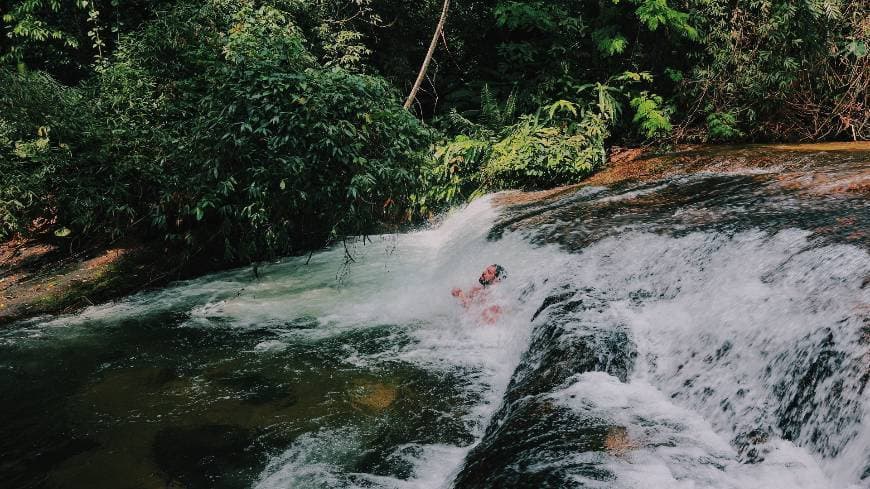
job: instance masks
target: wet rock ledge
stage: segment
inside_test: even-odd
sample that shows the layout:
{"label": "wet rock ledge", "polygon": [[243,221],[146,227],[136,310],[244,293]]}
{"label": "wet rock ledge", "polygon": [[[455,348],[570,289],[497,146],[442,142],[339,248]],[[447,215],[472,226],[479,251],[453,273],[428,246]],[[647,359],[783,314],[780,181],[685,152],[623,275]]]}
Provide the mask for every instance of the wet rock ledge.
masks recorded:
{"label": "wet rock ledge", "polygon": [[530,346],[512,377],[501,407],[493,418],[482,440],[468,455],[461,471],[455,480],[455,489],[511,487],[557,488],[569,487],[578,473],[589,479],[605,481],[613,477],[600,465],[575,459],[570,456],[579,452],[617,449],[620,427],[604,419],[584,417],[565,407],[555,405],[548,395],[578,374],[596,371],[605,372],[625,382],[634,366],[636,350],[623,324],[608,324],[606,320],[592,324],[577,323],[575,312],[606,309],[605,298],[594,289],[576,290],[567,286],[554,291],[543,303],[536,313]]}

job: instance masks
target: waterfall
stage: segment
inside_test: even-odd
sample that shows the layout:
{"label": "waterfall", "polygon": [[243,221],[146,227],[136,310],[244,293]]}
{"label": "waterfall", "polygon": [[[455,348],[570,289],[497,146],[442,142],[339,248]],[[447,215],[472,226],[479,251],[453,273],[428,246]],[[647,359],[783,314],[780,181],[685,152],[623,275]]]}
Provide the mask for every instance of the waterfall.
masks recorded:
{"label": "waterfall", "polygon": [[557,243],[576,255],[534,317],[531,342],[481,443],[472,451],[456,481],[456,487],[601,487],[830,488],[865,487],[870,480],[870,397],[866,389],[870,371],[870,333],[868,329],[870,261],[867,252],[868,207],[861,195],[814,198],[795,192],[784,192],[778,180],[762,174],[711,175],[673,179],[626,188],[592,188],[549,202],[517,207],[492,229],[495,240],[508,230],[523,233],[534,243]]}

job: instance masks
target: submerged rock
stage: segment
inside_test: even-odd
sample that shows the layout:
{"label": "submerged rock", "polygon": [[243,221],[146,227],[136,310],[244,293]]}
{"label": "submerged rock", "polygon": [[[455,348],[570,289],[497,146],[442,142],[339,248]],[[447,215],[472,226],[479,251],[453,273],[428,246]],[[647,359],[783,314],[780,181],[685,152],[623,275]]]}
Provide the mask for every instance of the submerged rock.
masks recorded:
{"label": "submerged rock", "polygon": [[153,445],[153,457],[166,478],[166,485],[179,482],[187,489],[210,489],[222,487],[242,487],[252,476],[246,472],[256,463],[258,457],[250,449],[255,442],[254,433],[239,426],[209,424],[199,426],[166,428],[157,433]]}
{"label": "submerged rock", "polygon": [[604,442],[604,448],[608,453],[619,456],[622,456],[639,447],[640,445],[637,441],[631,438],[625,426],[614,426],[609,429]]}
{"label": "submerged rock", "polygon": [[765,457],[771,449],[768,445],[771,435],[768,430],[760,429],[755,429],[748,432],[742,433],[736,436],[732,442],[732,444],[737,450],[740,462],[751,464],[759,463],[764,461]]}
{"label": "submerged rock", "polygon": [[381,383],[369,382],[359,382],[350,393],[352,403],[354,406],[375,411],[381,411],[390,407],[396,399],[397,395],[397,391],[395,387]]}

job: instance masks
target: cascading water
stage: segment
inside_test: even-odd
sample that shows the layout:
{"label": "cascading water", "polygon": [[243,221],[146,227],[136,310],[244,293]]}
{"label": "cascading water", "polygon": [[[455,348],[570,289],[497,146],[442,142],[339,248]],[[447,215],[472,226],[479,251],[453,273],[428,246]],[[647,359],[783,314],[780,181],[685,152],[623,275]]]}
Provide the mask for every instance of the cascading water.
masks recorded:
{"label": "cascading water", "polygon": [[457,480],[457,487],[606,487],[825,488],[870,487],[870,398],[866,389],[870,373],[870,264],[866,233],[870,219],[866,195],[868,159],[865,153],[847,165],[814,165],[800,173],[704,174],[618,189],[588,188],[550,202],[515,207],[491,231],[494,239],[510,228],[536,243],[557,243],[578,254],[536,314],[531,345],[514,375],[502,405],[480,444],[471,452]]}
{"label": "cascading water", "polygon": [[[810,155],[800,172],[705,174],[610,188],[589,187],[530,204],[494,205],[492,197],[478,200],[431,230],[381,237],[263,267],[258,280],[247,269],[216,274],[65,317],[39,318],[14,325],[0,334],[0,386],[3,390],[0,477],[10,487],[336,488],[541,487],[641,488],[870,488],[870,257],[868,253],[867,155],[830,164]],[[449,290],[473,285],[483,266],[503,264],[509,277],[491,289],[487,302],[503,308],[497,323],[490,326],[475,307],[464,309]]]}
{"label": "cascading water", "polygon": [[[3,468],[3,478],[17,487],[68,487],[117,488],[119,480],[131,481],[130,487],[324,487],[434,487],[447,485],[471,445],[480,437],[525,347],[530,326],[528,318],[540,302],[541,278],[557,272],[568,257],[551,247],[532,248],[519,237],[494,242],[485,240],[496,211],[485,198],[445,220],[437,229],[397,236],[384,236],[332,250],[261,267],[259,281],[248,269],[216,274],[85,311],[77,316],[34,319],[3,332],[0,379],[7,401],[1,404],[4,418],[17,420],[3,426],[3,452],[14,461]],[[486,324],[472,308],[468,315],[449,291],[475,284],[482,268],[491,263],[509,263],[510,278],[492,290],[490,300],[505,307],[497,327]]]}

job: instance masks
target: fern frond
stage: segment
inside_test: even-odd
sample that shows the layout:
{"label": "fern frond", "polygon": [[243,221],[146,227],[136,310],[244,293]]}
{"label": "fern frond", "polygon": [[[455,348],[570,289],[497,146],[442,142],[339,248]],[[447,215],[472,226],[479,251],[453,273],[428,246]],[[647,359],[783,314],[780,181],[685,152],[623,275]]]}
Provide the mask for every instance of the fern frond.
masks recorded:
{"label": "fern frond", "polygon": [[488,86],[485,84],[481,92],[481,104],[480,123],[488,128],[495,130],[500,129],[502,118],[498,103]]}
{"label": "fern frond", "polygon": [[553,118],[557,112],[569,112],[575,117],[578,115],[577,106],[572,102],[565,100],[559,100],[546,107],[549,119],[553,119]]}
{"label": "fern frond", "polygon": [[517,105],[518,92],[516,88],[511,90],[511,91],[505,103],[504,109],[502,111],[502,117],[501,124],[504,125],[512,123],[516,113]]}
{"label": "fern frond", "polygon": [[473,134],[479,132],[481,126],[473,122],[459,113],[454,107],[449,112],[447,116],[452,125],[453,125],[462,132]]}

